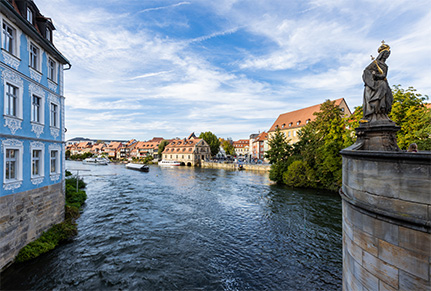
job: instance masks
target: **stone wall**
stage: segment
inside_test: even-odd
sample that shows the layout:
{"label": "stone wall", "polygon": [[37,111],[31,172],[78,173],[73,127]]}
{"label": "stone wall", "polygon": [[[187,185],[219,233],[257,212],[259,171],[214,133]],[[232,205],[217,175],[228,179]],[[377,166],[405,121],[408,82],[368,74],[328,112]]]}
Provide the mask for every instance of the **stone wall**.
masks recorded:
{"label": "stone wall", "polygon": [[431,290],[431,153],[378,152],[368,151],[355,151],[343,150],[343,185],[340,193],[343,199],[343,290]]}
{"label": "stone wall", "polygon": [[12,263],[21,248],[38,238],[41,234],[55,224],[62,222],[64,219],[64,208],[65,200],[63,183],[56,184],[32,190],[0,197],[0,270]]}
{"label": "stone wall", "polygon": [[[238,164],[230,163],[218,163],[208,162],[202,161],[202,165],[200,165],[204,168],[212,168],[223,169],[234,170],[238,170]],[[243,166],[244,170],[258,171],[269,172],[270,168],[270,165],[258,165],[244,164]]]}

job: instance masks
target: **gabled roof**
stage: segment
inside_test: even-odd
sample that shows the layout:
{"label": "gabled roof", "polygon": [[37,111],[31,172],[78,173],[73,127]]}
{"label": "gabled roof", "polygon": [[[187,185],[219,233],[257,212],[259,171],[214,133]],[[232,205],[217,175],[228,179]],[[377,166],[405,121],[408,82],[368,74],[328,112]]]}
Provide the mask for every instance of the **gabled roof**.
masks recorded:
{"label": "gabled roof", "polygon": [[122,146],[120,145],[123,143],[119,142],[112,142],[108,145],[108,149],[117,149]]}
{"label": "gabled roof", "polygon": [[264,130],[264,132],[260,133],[256,139],[256,141],[263,141],[268,139],[268,132],[267,134]]}
{"label": "gabled roof", "polygon": [[192,137],[189,139],[176,139],[171,141],[165,148],[163,152],[164,153],[189,153],[193,152],[193,149],[198,145],[208,146],[208,145],[203,139],[197,138],[193,133],[188,137]]}
{"label": "gabled roof", "polygon": [[237,141],[235,141],[233,142],[233,146],[236,148],[243,148],[249,146],[250,141],[247,139],[241,139]]}
{"label": "gabled roof", "polygon": [[[301,109],[285,113],[280,115],[271,127],[269,131],[275,131],[277,125],[281,129],[297,128],[301,127],[305,125],[309,122],[315,120],[316,116],[315,117],[314,113],[320,111],[321,103],[316,105]],[[351,114],[346,102],[345,102],[344,98],[340,98],[335,100],[335,105],[340,106],[344,102],[349,112],[345,113],[349,115]]]}

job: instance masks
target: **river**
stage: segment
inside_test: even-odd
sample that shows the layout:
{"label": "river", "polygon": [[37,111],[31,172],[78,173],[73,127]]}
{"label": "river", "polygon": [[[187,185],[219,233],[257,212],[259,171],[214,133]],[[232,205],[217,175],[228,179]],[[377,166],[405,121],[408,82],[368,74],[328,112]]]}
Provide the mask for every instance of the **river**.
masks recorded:
{"label": "river", "polygon": [[88,198],[78,223],[79,234],[72,241],[28,263],[13,265],[1,274],[0,289],[90,290],[341,290],[342,276],[342,233],[341,200],[337,194],[313,190],[301,190],[271,185],[267,175],[248,171],[232,171],[184,167],[176,168],[163,168],[150,165],[150,171],[146,173],[129,170],[122,165],[96,166],[67,161],[67,169],[87,169],[92,171],[83,172]]}

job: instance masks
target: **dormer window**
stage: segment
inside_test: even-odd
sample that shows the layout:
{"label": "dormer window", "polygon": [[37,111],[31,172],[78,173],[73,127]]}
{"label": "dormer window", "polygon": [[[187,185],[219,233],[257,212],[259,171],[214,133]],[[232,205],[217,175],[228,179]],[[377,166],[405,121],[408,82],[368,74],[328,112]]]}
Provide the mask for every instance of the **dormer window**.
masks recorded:
{"label": "dormer window", "polygon": [[46,39],[51,42],[52,42],[52,31],[48,28],[46,28],[46,34],[45,32],[46,36]]}
{"label": "dormer window", "polygon": [[300,125],[301,121],[297,121],[297,123],[295,124]]}
{"label": "dormer window", "polygon": [[306,124],[307,124],[312,120],[308,119],[306,120]]}
{"label": "dormer window", "polygon": [[277,125],[276,124],[275,129],[278,129],[280,127]]}
{"label": "dormer window", "polygon": [[293,124],[291,121],[289,124],[289,126],[290,128]]}
{"label": "dormer window", "polygon": [[29,8],[27,8],[27,21],[31,23],[32,25],[33,23],[33,11]]}
{"label": "dormer window", "polygon": [[285,128],[285,124],[282,124],[282,128]]}

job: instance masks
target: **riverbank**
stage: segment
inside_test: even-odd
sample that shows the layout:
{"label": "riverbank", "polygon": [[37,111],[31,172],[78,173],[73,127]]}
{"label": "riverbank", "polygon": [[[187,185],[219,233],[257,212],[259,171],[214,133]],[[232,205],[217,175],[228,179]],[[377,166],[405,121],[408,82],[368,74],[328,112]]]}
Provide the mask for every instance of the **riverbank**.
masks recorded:
{"label": "riverbank", "polygon": [[[65,180],[66,199],[65,204],[65,220],[62,222],[53,226],[42,234],[39,238],[22,248],[15,259],[16,264],[28,261],[38,257],[43,254],[48,252],[54,249],[58,246],[76,236],[77,232],[77,227],[76,220],[80,215],[80,211],[87,198],[86,192],[82,190],[86,185],[82,180],[78,179],[78,184],[76,178],[70,177]],[[65,173],[67,174],[72,175],[69,173]]]}
{"label": "riverbank", "polygon": [[[201,167],[204,168],[224,169],[233,170],[239,170],[239,165],[235,163],[220,163],[208,162],[202,161]],[[255,164],[257,165],[249,164],[243,164],[242,167],[243,170],[269,172],[271,166],[269,165],[261,165]]]}

